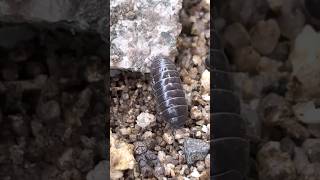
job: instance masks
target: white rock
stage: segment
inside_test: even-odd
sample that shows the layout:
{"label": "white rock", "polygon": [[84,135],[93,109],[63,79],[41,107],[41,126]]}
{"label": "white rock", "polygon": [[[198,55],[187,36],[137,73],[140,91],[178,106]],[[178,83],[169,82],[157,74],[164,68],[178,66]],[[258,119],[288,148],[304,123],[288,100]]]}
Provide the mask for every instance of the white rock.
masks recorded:
{"label": "white rock", "polygon": [[175,165],[174,165],[170,163],[168,163],[167,165],[166,163],[165,170],[165,174],[168,176],[174,177],[175,176],[175,172],[174,171]]}
{"label": "white rock", "polygon": [[158,154],[158,158],[161,163],[163,163],[166,159],[166,155],[164,151],[159,151]]}
{"label": "white rock", "polygon": [[207,92],[207,94],[205,94],[201,96],[203,100],[207,101],[208,103],[210,100],[210,96]]}
{"label": "white rock", "polygon": [[205,92],[209,92],[210,90],[210,72],[207,70],[206,70],[202,73],[201,80],[201,84],[204,89]]}
{"label": "white rock", "polygon": [[193,172],[191,174],[192,177],[199,178],[200,176],[200,174],[196,168],[194,168]]}
{"label": "white rock", "polygon": [[206,125],[203,125],[201,130],[206,133],[209,131]]}
{"label": "white rock", "polygon": [[304,96],[309,97],[320,97],[320,56],[320,33],[317,33],[310,25],[306,25],[302,31],[297,37],[295,41],[294,48],[289,57],[290,61],[291,61],[293,70],[292,75],[294,77],[302,84],[302,91]]}
{"label": "white rock", "polygon": [[144,112],[140,114],[139,114],[137,118],[137,122],[136,120],[138,126],[142,127],[140,128],[145,128],[151,124],[151,123],[156,121],[156,119],[154,115],[149,113],[144,113]]}
{"label": "white rock", "polygon": [[194,55],[192,58],[192,59],[194,63],[195,64],[199,66],[201,65],[203,61],[199,55]]}
{"label": "white rock", "polygon": [[312,101],[308,101],[310,102],[300,103],[299,103],[294,106],[293,107],[294,112],[297,118],[302,122],[308,124],[320,124],[320,108],[316,108],[314,102]]}

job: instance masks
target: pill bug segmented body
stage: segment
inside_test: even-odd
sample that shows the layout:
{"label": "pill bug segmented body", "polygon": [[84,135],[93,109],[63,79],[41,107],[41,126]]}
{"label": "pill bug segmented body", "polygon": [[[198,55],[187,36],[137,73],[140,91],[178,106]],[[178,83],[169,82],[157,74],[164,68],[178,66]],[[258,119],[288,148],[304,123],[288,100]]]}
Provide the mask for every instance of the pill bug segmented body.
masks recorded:
{"label": "pill bug segmented body", "polygon": [[151,72],[152,84],[154,95],[156,100],[157,108],[158,113],[161,118],[167,122],[174,128],[178,128],[183,126],[187,118],[188,112],[188,108],[187,103],[179,74],[174,63],[166,57],[158,57],[153,59],[151,65]]}
{"label": "pill bug segmented body", "polygon": [[248,171],[249,161],[249,142],[245,139],[246,133],[245,123],[240,114],[240,100],[234,92],[234,87],[233,80],[229,65],[228,60],[220,44],[219,38],[216,31],[212,28],[211,33],[213,40],[212,46],[210,49],[210,58],[207,58],[205,63],[208,70],[212,73],[212,77],[210,80],[210,95],[212,99],[210,103],[210,120],[212,124],[211,133],[211,137],[210,144],[213,157],[210,172],[211,179],[218,180],[244,180]]}

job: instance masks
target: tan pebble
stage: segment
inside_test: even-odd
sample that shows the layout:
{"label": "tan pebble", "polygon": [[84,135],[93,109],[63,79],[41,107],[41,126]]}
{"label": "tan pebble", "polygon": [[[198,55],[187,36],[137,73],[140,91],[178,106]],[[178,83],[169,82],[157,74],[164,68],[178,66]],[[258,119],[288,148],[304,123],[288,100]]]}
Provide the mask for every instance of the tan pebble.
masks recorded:
{"label": "tan pebble", "polygon": [[186,128],[180,128],[182,129],[177,129],[175,135],[175,139],[182,139],[186,137],[189,137],[190,135],[190,129]]}
{"label": "tan pebble", "polygon": [[202,119],[202,113],[198,106],[193,106],[191,109],[191,117],[192,119],[196,119],[197,120]]}
{"label": "tan pebble", "polygon": [[158,158],[161,163],[165,162],[166,159],[166,155],[164,151],[158,151]]}
{"label": "tan pebble", "polygon": [[163,136],[164,142],[165,140],[167,144],[173,144],[174,140],[174,139],[173,135],[172,135],[168,133],[164,133]]}
{"label": "tan pebble", "polygon": [[134,148],[132,144],[128,144],[124,142],[117,140],[114,135],[110,132],[110,165],[111,163],[110,171],[120,171],[134,168],[135,160],[133,154],[133,148]]}
{"label": "tan pebble", "polygon": [[142,136],[142,137],[144,140],[152,138],[154,135],[151,131],[146,131]]}
{"label": "tan pebble", "polygon": [[175,175],[174,168],[175,166],[173,164],[169,163],[170,164],[166,164],[165,167],[165,175],[167,176],[169,176],[174,177],[172,175],[176,176]]}
{"label": "tan pebble", "polygon": [[188,167],[187,165],[182,165],[180,172],[180,175],[184,175],[185,171]]}
{"label": "tan pebble", "polygon": [[118,131],[120,131],[121,135],[129,135],[131,132],[131,128],[122,128]]}
{"label": "tan pebble", "polygon": [[210,175],[209,170],[207,170],[203,171],[200,175],[200,178],[198,179],[202,180],[206,180],[210,179]]}

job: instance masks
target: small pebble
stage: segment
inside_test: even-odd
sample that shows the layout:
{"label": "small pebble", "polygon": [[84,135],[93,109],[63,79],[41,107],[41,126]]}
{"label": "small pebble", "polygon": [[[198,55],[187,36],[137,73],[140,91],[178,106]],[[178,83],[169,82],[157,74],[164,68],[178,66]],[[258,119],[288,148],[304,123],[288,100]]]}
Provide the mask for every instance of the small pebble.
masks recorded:
{"label": "small pebble", "polygon": [[142,114],[138,115],[137,119],[136,123],[137,121],[137,125],[141,127],[141,128],[145,128],[149,126],[152,123],[156,121],[156,119],[154,115],[149,113],[143,113],[145,112],[141,113]]}
{"label": "small pebble", "polygon": [[175,132],[175,139],[180,140],[178,139],[183,139],[190,136],[190,129],[186,128],[179,128],[181,129],[177,129]]}
{"label": "small pebble", "polygon": [[266,55],[266,54],[270,54],[276,46],[280,37],[280,29],[277,22],[272,19],[268,19],[270,20],[263,21],[259,21],[252,29],[250,33],[251,36],[251,40],[253,47],[257,49],[260,53]]}
{"label": "small pebble", "polygon": [[198,178],[200,177],[200,175],[197,169],[195,167],[191,174],[191,177]]}
{"label": "small pebble", "polygon": [[161,163],[164,163],[166,159],[166,155],[164,151],[158,151],[158,158]]}
{"label": "small pebble", "polygon": [[167,144],[173,144],[174,140],[174,138],[172,134],[168,133],[164,133],[163,136],[164,142],[165,140]]}

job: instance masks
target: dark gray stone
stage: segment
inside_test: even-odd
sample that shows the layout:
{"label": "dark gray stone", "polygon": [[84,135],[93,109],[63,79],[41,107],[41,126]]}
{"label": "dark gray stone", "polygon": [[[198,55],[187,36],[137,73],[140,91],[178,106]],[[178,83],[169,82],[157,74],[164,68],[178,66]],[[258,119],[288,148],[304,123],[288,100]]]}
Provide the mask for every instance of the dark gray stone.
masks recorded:
{"label": "dark gray stone", "polygon": [[186,159],[188,164],[192,164],[197,161],[205,159],[206,155],[207,155],[210,148],[210,145],[204,141],[199,139],[198,139],[189,138],[184,141],[184,151]]}

